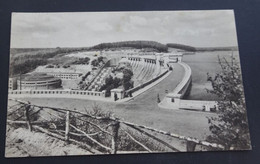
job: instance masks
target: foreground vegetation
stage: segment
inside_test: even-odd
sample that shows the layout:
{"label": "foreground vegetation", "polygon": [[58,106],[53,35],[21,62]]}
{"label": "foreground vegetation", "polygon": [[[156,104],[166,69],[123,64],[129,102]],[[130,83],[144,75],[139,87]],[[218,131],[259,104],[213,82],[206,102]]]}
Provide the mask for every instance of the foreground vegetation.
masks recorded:
{"label": "foreground vegetation", "polygon": [[[99,106],[94,104],[91,110],[85,110],[85,115],[80,114],[76,112],[71,112],[69,116],[64,112],[56,110],[57,111],[48,112],[49,110],[44,110],[41,108],[37,109],[36,107],[31,108],[29,105],[25,105],[18,108],[13,112],[8,111],[8,115],[9,125],[8,129],[15,129],[22,128],[27,129],[29,125],[29,131],[43,132],[44,133],[51,136],[67,142],[68,143],[73,143],[78,145],[82,148],[90,151],[95,154],[106,154],[115,153],[118,151],[143,151],[147,152],[148,151],[153,152],[151,151],[161,152],[169,150],[160,143],[155,142],[152,138],[146,136],[142,132],[126,126],[122,124],[119,126],[118,122],[111,120],[113,114],[109,112],[103,112]],[[68,120],[70,125],[69,132],[69,136],[70,137],[66,138],[66,129],[68,129],[68,124]],[[23,123],[27,121],[29,117],[29,124]],[[16,120],[18,120],[19,124],[15,124]],[[12,131],[9,131],[10,136],[11,135]],[[24,114],[26,110],[26,117]],[[14,122],[10,121],[11,120],[15,120]],[[45,147],[44,145],[41,146]]]}
{"label": "foreground vegetation", "polygon": [[221,65],[222,71],[213,77],[208,75],[208,80],[212,83],[213,90],[207,90],[211,93],[216,95],[221,99],[218,103],[218,117],[210,117],[209,119],[210,127],[209,127],[212,133],[207,139],[211,142],[215,142],[224,145],[226,150],[246,150],[251,149],[249,130],[247,118],[246,106],[245,101],[244,92],[241,73],[239,63],[232,58],[229,63],[226,58],[219,58],[219,64]]}

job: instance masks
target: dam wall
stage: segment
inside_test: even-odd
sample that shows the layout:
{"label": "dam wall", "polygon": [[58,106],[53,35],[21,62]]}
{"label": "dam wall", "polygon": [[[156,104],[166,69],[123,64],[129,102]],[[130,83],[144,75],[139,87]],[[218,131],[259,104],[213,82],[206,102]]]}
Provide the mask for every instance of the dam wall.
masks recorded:
{"label": "dam wall", "polygon": [[214,112],[215,111],[218,109],[218,106],[216,101],[207,101],[191,100],[187,100],[183,99],[187,93],[192,82],[192,73],[191,69],[186,63],[180,62],[178,63],[184,68],[185,72],[184,76],[182,80],[173,91],[166,95],[162,102],[161,102],[157,105],[162,108],[173,109],[180,109],[189,110]]}

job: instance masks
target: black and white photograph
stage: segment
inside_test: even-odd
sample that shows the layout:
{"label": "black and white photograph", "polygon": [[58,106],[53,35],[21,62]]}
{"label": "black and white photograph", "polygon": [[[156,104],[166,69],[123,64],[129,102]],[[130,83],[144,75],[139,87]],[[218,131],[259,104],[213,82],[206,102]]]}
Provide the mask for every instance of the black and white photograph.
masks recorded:
{"label": "black and white photograph", "polygon": [[233,10],[185,10],[181,11],[140,11],[106,12],[12,12],[8,96],[5,154],[6,158],[21,157],[127,154],[148,153],[251,150],[251,145],[246,106],[241,70],[235,18]]}

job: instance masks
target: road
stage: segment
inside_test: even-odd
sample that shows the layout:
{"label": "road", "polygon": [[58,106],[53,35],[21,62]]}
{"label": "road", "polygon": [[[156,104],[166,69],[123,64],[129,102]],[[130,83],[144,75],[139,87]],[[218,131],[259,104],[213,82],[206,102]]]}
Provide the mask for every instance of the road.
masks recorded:
{"label": "road", "polygon": [[164,91],[168,90],[168,92],[170,92],[175,89],[175,87],[179,84],[182,79],[184,74],[184,70],[180,64],[174,63],[173,65],[174,69],[173,70],[168,77],[167,77],[162,81],[158,84],[147,91],[141,94],[133,99],[129,102],[129,107],[131,107],[131,104],[137,104],[142,105],[142,104],[146,106],[146,108],[149,107],[149,109],[155,109],[159,108],[157,106],[158,93],[161,101],[166,95],[166,92]]}
{"label": "road", "polygon": [[159,109],[157,102],[157,94],[159,94],[161,101],[166,94],[164,90],[169,90],[169,92],[175,88],[178,84],[182,78],[184,74],[184,70],[178,63],[174,64],[174,69],[169,76],[159,83],[147,91],[134,98],[134,100],[127,102],[123,103],[105,102],[89,100],[72,99],[50,98],[43,98],[39,99],[35,98],[28,98],[24,99],[27,100],[34,104],[56,107],[68,108],[72,109],[76,108],[78,110],[83,111],[91,109],[93,105],[97,105],[105,112],[112,112],[118,117],[131,122],[152,127],[155,128],[186,136],[195,137],[199,139],[204,139],[209,134],[208,123],[207,117],[216,116],[212,113],[190,111],[180,110],[173,110]]}

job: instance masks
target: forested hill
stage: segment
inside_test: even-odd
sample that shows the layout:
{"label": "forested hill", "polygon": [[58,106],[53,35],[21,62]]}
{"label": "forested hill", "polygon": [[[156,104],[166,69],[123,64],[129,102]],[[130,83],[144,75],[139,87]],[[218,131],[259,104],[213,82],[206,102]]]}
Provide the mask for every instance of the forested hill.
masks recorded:
{"label": "forested hill", "polygon": [[234,47],[236,46],[232,47],[196,47],[196,51],[238,51],[238,47]]}
{"label": "forested hill", "polygon": [[195,52],[196,50],[196,48],[191,46],[180,44],[173,43],[170,43],[166,44],[166,45],[171,48],[181,49],[182,50]]}
{"label": "forested hill", "polygon": [[158,42],[152,41],[122,41],[122,42],[104,43],[99,44],[89,48],[89,50],[102,50],[112,48],[116,48],[129,47],[139,49],[145,48],[149,48],[154,49],[160,52],[166,52],[168,51],[168,47],[165,45]]}
{"label": "forested hill", "polygon": [[171,43],[167,43],[169,44],[165,44],[170,48],[174,48],[183,50],[188,51],[194,52],[199,51],[237,51],[238,49],[238,47],[233,46],[235,47],[195,47],[181,44]]}

